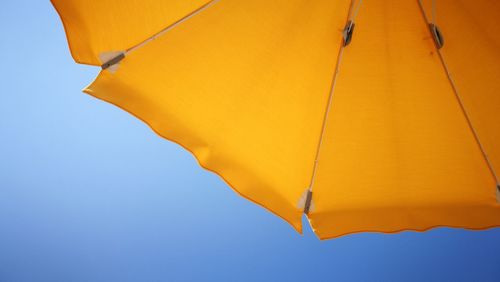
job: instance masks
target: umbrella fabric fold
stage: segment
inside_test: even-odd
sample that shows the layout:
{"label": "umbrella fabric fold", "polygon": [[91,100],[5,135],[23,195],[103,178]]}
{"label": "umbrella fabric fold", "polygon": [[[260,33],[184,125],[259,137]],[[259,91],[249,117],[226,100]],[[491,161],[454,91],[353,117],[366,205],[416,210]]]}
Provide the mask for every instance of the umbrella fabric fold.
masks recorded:
{"label": "umbrella fabric fold", "polygon": [[[439,226],[479,229],[500,225],[500,207],[497,196],[495,168],[500,168],[499,126],[500,122],[500,64],[498,26],[499,6],[488,1],[441,1],[433,8],[429,3],[410,0],[358,1],[257,0],[183,1],[115,1],[51,0],[63,21],[73,57],[77,62],[101,66],[121,53],[119,60],[112,61],[113,67],[104,69],[85,92],[126,110],[149,125],[160,136],[177,143],[193,153],[201,166],[218,174],[240,195],[266,208],[284,219],[300,232],[307,190],[312,190],[312,201],[307,215],[316,234],[323,239],[356,232],[395,232],[403,230],[424,230]],[[433,9],[437,11],[437,24],[444,35],[444,45],[438,52],[425,16]],[[343,30],[349,20],[355,21],[355,30],[349,35],[350,42],[344,46]],[[157,33],[161,34],[138,48],[134,48]],[[473,3],[489,8],[485,11]],[[460,33],[453,29],[460,25]]]}

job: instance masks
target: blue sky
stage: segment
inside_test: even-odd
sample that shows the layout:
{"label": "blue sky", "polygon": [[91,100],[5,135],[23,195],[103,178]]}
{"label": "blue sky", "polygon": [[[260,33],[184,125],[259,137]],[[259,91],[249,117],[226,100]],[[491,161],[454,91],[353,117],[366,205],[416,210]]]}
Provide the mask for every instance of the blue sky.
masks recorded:
{"label": "blue sky", "polygon": [[97,68],[75,64],[71,59],[61,23],[49,0],[3,1],[0,11],[0,77],[2,98],[0,104],[0,282],[25,281],[310,281],[443,281],[500,281],[500,228],[480,232],[441,228],[424,233],[406,232],[394,235],[372,234],[358,234],[327,241],[319,241],[307,227],[302,237],[282,220],[259,207],[239,197],[216,176],[200,168],[192,156],[178,146],[160,138],[145,125],[120,109],[82,93],[81,89],[91,81],[98,72]]}

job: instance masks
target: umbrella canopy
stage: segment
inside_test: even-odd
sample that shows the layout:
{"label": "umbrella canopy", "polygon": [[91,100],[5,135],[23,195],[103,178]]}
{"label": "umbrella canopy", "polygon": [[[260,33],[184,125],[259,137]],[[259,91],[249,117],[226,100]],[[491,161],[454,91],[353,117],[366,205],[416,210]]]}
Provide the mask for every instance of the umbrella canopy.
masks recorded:
{"label": "umbrella canopy", "polygon": [[316,234],[322,239],[363,231],[394,232],[405,230],[424,230],[438,226],[481,229],[500,225],[499,185],[500,161],[500,2],[487,0],[379,0],[375,1],[325,0],[213,0],[51,0],[64,24],[73,58],[78,62],[103,67],[98,77],[84,92],[122,108],[145,122],[159,135],[191,151],[203,167],[218,174],[239,194],[282,217],[300,232],[302,215],[306,214]]}

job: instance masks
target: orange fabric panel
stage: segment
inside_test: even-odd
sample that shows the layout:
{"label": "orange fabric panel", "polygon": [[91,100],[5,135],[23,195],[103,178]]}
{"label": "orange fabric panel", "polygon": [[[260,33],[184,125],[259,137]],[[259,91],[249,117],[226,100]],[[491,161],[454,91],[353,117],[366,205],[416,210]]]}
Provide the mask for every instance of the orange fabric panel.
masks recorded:
{"label": "orange fabric panel", "polygon": [[495,183],[457,101],[435,48],[426,23],[422,15],[417,1],[386,0],[382,1],[364,1],[358,16],[355,33],[351,44],[345,48],[334,92],[333,105],[328,121],[324,143],[320,156],[317,181],[314,186],[313,199],[315,208],[309,216],[312,226],[320,238],[330,238],[354,232],[371,231],[394,232],[406,229],[422,230],[441,225],[472,228],[485,228],[500,224],[500,207],[497,202]]}
{"label": "orange fabric panel", "polygon": [[102,71],[96,81],[86,89],[87,93],[123,108],[146,122],[159,134],[182,145],[194,154],[202,166],[219,174],[237,191],[245,197],[264,206],[292,224],[297,230],[301,230],[302,209],[298,206],[299,198],[309,185],[322,121],[333,74],[343,26],[347,15],[349,1],[319,1],[297,0],[264,1],[240,1],[222,1],[194,17],[129,55],[122,61],[116,73]]}

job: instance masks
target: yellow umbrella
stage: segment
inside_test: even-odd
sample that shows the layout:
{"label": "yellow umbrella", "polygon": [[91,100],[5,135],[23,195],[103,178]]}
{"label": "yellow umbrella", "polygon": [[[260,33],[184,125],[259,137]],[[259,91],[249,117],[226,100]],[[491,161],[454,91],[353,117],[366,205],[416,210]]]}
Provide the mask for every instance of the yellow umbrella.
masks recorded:
{"label": "yellow umbrella", "polygon": [[213,0],[51,0],[64,24],[73,58],[80,63],[101,66],[103,70],[85,92],[124,109],[142,120],[161,136],[179,144],[194,154],[201,166],[218,174],[239,194],[280,216],[301,232],[301,215],[306,214],[316,234],[323,239],[363,231],[391,232],[426,229],[441,226],[481,229],[500,225],[499,185],[500,153],[500,2],[488,0],[357,0]]}

